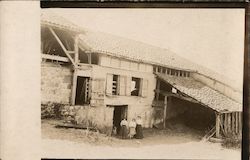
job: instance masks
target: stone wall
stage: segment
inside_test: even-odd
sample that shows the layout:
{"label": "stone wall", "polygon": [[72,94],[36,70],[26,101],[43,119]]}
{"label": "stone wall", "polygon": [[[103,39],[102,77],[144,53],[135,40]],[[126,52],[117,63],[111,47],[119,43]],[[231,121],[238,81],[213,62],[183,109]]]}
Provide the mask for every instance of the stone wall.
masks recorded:
{"label": "stone wall", "polygon": [[41,99],[42,103],[52,102],[55,103],[69,104],[71,95],[72,79],[73,73],[70,66],[62,66],[62,65],[50,62],[42,62],[41,67]]}

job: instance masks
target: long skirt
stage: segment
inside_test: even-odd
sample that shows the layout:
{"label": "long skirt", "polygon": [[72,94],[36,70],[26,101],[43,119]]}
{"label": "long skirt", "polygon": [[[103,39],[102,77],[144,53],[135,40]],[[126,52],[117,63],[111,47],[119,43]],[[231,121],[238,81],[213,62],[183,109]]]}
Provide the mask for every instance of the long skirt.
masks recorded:
{"label": "long skirt", "polygon": [[129,130],[129,137],[132,138],[133,138],[136,133],[135,127],[130,127]]}
{"label": "long skirt", "polygon": [[124,125],[122,126],[121,127],[121,131],[120,129],[121,137],[122,139],[126,139],[128,134],[127,129],[128,128]]}
{"label": "long skirt", "polygon": [[140,139],[144,138],[143,137],[142,125],[138,125],[137,123],[136,128],[136,133],[135,138]]}

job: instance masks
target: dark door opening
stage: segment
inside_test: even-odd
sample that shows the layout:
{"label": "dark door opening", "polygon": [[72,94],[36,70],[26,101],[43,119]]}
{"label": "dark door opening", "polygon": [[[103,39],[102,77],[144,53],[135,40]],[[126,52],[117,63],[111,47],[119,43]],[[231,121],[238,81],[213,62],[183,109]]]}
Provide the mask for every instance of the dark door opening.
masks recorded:
{"label": "dark door opening", "polygon": [[75,103],[76,105],[80,105],[89,104],[90,101],[89,96],[90,98],[89,91],[89,77],[82,77],[78,76],[77,79],[76,94]]}
{"label": "dark door opening", "polygon": [[215,126],[215,114],[213,110],[202,105],[197,103],[193,103],[188,101],[173,97],[171,97],[171,99],[168,103],[167,113],[167,118],[166,123],[171,126],[170,127],[170,128],[185,132],[186,133],[191,132],[189,133],[194,132],[200,135],[200,136],[204,135],[211,129]]}
{"label": "dark door opening", "polygon": [[124,117],[125,118],[127,119],[127,107],[129,106],[125,105],[121,105],[123,106],[111,106],[114,107],[113,120],[113,127],[116,127],[116,133],[119,134],[120,132],[120,123]]}

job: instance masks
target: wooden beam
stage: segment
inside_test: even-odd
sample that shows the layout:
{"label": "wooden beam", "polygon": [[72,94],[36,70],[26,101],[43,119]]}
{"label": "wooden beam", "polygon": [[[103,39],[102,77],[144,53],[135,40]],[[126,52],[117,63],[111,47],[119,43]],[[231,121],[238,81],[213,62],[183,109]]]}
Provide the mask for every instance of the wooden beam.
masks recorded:
{"label": "wooden beam", "polygon": [[167,101],[168,97],[166,95],[164,98],[164,114],[163,121],[164,119],[163,123],[163,127],[166,128],[166,119],[167,105]]}
{"label": "wooden beam", "polygon": [[[68,51],[63,44],[59,38],[51,27],[49,27],[49,29],[52,34],[55,38],[65,53],[70,60],[71,62],[74,66],[75,68],[76,66],[76,64],[75,64],[73,59],[72,58],[69,54],[71,54],[69,53],[73,51]],[[74,51],[73,53],[75,53]]]}
{"label": "wooden beam", "polygon": [[66,57],[64,57],[56,55],[43,54],[40,56],[44,59],[47,59],[59,61],[64,62],[70,62],[70,60]]}
{"label": "wooden beam", "polygon": [[216,138],[220,138],[220,116],[222,116],[218,113],[216,113]]}

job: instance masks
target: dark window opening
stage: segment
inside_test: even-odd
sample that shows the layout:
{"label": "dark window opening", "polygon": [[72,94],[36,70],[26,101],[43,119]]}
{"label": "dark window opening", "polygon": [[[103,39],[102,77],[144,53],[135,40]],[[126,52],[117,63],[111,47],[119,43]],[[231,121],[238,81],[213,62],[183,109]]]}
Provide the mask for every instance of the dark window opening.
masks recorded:
{"label": "dark window opening", "polygon": [[186,77],[186,72],[183,72],[183,76]]}
{"label": "dark window opening", "polygon": [[161,73],[159,72],[161,72],[161,67],[157,67],[157,72]]}
{"label": "dark window opening", "polygon": [[89,104],[90,102],[89,84],[89,77],[79,77],[78,75],[77,79],[76,94],[75,103],[76,105],[80,105]]}
{"label": "dark window opening", "polygon": [[162,73],[166,73],[166,68],[163,68]]}
{"label": "dark window opening", "polygon": [[87,53],[86,53],[80,49],[79,50],[79,59],[80,63],[84,63],[88,64],[89,62],[88,63],[89,59]]}
{"label": "dark window opening", "polygon": [[99,61],[98,54],[94,53],[91,53],[91,64],[98,64],[98,59]]}
{"label": "dark window opening", "polygon": [[178,71],[181,73],[178,75],[182,76],[183,76],[183,75],[182,71]]}
{"label": "dark window opening", "polygon": [[171,75],[175,75],[176,74],[176,70],[171,70]]}
{"label": "dark window opening", "polygon": [[118,95],[118,75],[113,75],[113,79],[112,88],[112,95]]}
{"label": "dark window opening", "polygon": [[139,78],[132,77],[131,86],[131,96],[139,96],[140,92],[141,79]]}
{"label": "dark window opening", "polygon": [[154,65],[153,70],[153,72],[156,72],[156,67]]}

